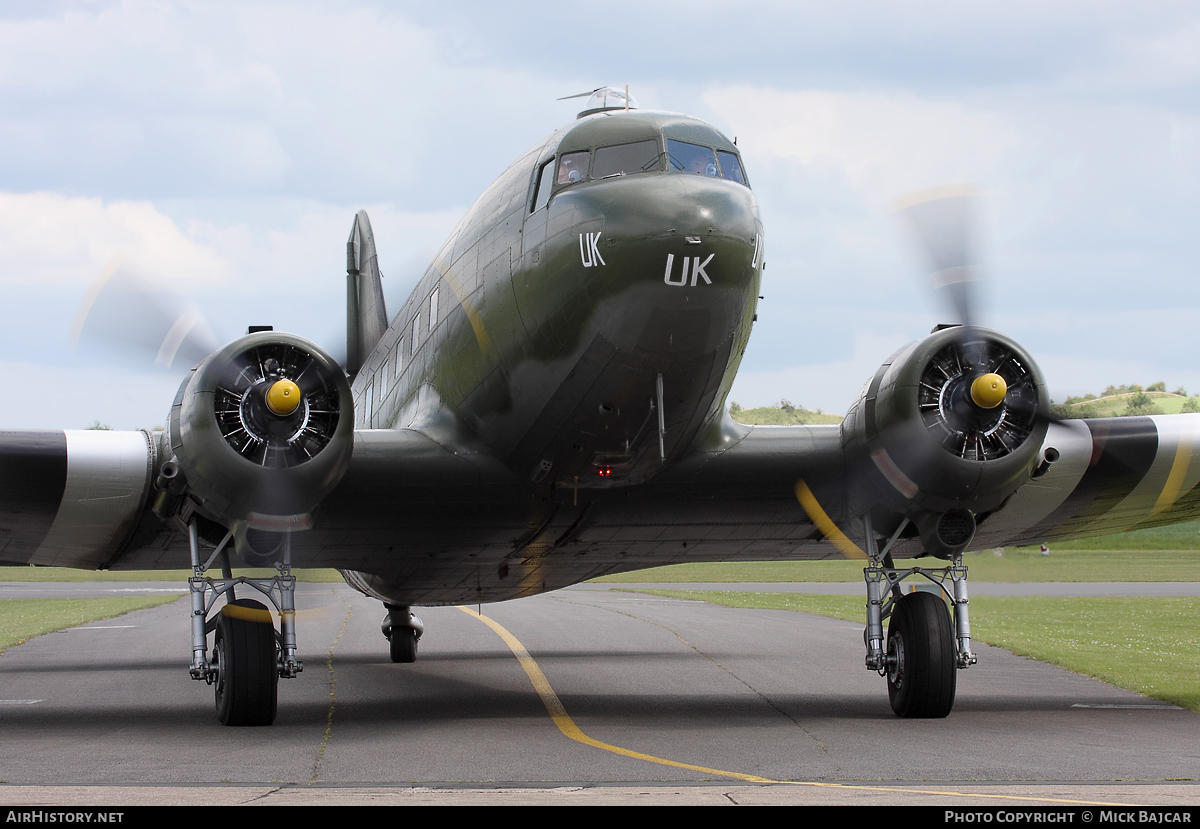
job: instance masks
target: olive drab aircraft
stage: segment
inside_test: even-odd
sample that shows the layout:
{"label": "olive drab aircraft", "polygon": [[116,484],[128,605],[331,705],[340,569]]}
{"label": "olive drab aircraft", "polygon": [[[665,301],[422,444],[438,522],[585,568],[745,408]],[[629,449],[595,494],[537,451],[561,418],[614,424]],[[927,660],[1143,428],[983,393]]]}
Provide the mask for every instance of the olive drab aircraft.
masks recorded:
{"label": "olive drab aircraft", "polygon": [[[885,679],[892,708],[901,717],[945,717],[953,708],[957,671],[972,666],[965,550],[1103,534],[1194,519],[1200,512],[1199,414],[1061,421],[1051,416],[1046,383],[1031,355],[1012,339],[974,324],[968,191],[927,193],[902,209],[956,318],[889,356],[867,381],[841,425],[752,427],[731,421],[725,402],[754,323],[766,262],[752,168],[727,136],[693,117],[638,109],[625,92],[598,89],[579,116],[515,161],[474,203],[398,312],[386,310],[372,229],[365,211],[355,216],[347,249],[347,351],[341,361],[300,337],[263,326],[206,353],[186,314],[170,322],[156,348],[160,363],[193,354],[162,431],[0,431],[0,563],[122,570],[190,567],[191,677],[214,685],[218,719],[228,725],[268,725],[276,718],[278,678],[298,675],[294,567],[337,567],[351,586],[384,604],[383,632],[393,661],[414,662],[424,627],[413,607],[508,600],[562,588],[596,576],[682,562],[862,558],[865,578],[865,666]],[[274,566],[272,578],[233,576],[233,566]],[[115,277],[87,300],[98,309],[120,280]]]}

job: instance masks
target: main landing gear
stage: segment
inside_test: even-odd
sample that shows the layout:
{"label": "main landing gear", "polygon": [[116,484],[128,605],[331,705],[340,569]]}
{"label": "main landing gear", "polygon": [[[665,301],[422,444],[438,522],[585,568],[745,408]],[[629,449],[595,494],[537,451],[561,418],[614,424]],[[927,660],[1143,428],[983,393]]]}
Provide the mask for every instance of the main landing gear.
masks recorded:
{"label": "main landing gear", "polygon": [[424,631],[424,626],[420,619],[413,614],[410,607],[406,606],[384,604],[388,612],[381,625],[381,631],[390,644],[390,658],[393,663],[412,663],[416,661],[419,641]]}
{"label": "main landing gear", "polygon": [[[193,575],[189,580],[192,609],[192,648],[191,677],[215,686],[215,704],[219,722],[232,726],[260,726],[272,724],[276,718],[278,681],[280,677],[294,678],[304,668],[296,657],[295,604],[295,580],[290,571],[290,539],[285,537],[282,562],[275,563],[279,574],[270,578],[232,578],[227,548],[233,534],[229,533],[204,563],[200,559],[197,527],[194,521],[188,524]],[[280,630],[277,634],[268,607],[257,600],[235,598],[236,585],[245,585],[262,593],[280,614]],[[223,578],[213,579],[204,574],[220,555],[222,563]],[[221,595],[226,603],[210,618],[210,612]],[[215,632],[212,653],[208,654],[207,635]]]}
{"label": "main landing gear", "polygon": [[[956,690],[956,671],[977,663],[977,658],[970,648],[967,584],[967,569],[959,555],[949,567],[933,569],[916,567],[901,570],[895,569],[888,550],[899,534],[899,529],[881,553],[877,551],[869,520],[864,520],[869,561],[864,573],[868,593],[867,624],[864,634],[867,668],[886,676],[891,707],[898,716],[909,718],[944,718],[952,711]],[[939,588],[938,593],[923,591],[902,593],[901,582],[913,576],[922,577]],[[885,652],[883,619],[889,619]],[[953,610],[953,619],[942,596],[948,597]]]}

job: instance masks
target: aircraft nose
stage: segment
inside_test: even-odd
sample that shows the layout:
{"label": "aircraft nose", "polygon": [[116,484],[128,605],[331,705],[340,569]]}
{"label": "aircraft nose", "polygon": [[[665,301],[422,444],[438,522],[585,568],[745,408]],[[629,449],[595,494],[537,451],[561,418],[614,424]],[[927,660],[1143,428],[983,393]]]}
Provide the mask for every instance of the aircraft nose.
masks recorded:
{"label": "aircraft nose", "polygon": [[[761,249],[761,226],[753,193],[738,183],[697,175],[679,174],[605,182],[589,191],[575,210],[582,265],[620,290],[651,282],[665,288],[692,289],[712,286],[717,294],[724,288],[744,288],[752,282],[758,267],[758,254]],[[689,302],[704,301],[696,295]]]}
{"label": "aircraft nose", "polygon": [[524,261],[512,284],[523,323],[528,333],[566,348],[578,338],[566,336],[585,319],[587,327],[624,354],[650,355],[715,353],[750,322],[758,293],[763,233],[754,196],[747,186],[727,180],[682,172],[618,177],[588,183],[556,194],[545,213],[527,222],[523,239]]}
{"label": "aircraft nose", "polygon": [[662,176],[613,181],[587,195],[594,200],[587,208],[581,204],[577,214],[578,251],[591,290],[605,294],[595,318],[602,335],[623,353],[684,356],[716,352],[752,313],[759,282],[761,230],[753,193],[742,184],[698,175],[671,174]]}

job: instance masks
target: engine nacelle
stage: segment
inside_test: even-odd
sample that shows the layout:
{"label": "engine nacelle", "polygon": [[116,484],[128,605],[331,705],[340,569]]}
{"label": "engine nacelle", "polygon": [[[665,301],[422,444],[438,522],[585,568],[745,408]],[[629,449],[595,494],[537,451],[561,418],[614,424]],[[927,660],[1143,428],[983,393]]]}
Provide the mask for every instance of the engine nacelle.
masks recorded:
{"label": "engine nacelle", "polygon": [[[842,438],[852,470],[851,510],[859,514],[870,511],[875,518],[894,525],[897,514],[915,523],[928,553],[949,559],[966,547],[974,533],[976,516],[997,509],[1029,476],[1046,435],[1050,402],[1043,378],[1029,354],[1008,337],[986,329],[945,328],[902,348],[880,367],[848,412],[842,428]],[[995,384],[990,396],[979,390],[987,381]]]}
{"label": "engine nacelle", "polygon": [[321,349],[301,338],[275,331],[247,335],[207,357],[184,379],[170,412],[167,433],[171,457],[160,472],[158,486],[163,492],[155,509],[161,515],[175,511],[170,498],[186,492],[201,515],[233,531],[242,557],[266,559],[278,548],[284,533],[309,527],[313,510],[335,487],[348,468],[353,448],[353,406],[349,384],[341,367]]}

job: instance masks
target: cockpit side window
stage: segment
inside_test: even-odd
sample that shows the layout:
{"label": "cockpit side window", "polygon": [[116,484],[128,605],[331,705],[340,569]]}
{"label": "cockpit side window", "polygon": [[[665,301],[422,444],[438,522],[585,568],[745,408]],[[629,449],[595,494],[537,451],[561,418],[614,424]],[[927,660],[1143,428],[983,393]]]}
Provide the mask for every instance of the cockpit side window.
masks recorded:
{"label": "cockpit side window", "polygon": [[549,200],[553,183],[553,170],[554,160],[552,159],[542,165],[538,173],[538,180],[536,188],[536,193],[531,213],[541,209],[547,205]]}
{"label": "cockpit side window", "polygon": [[724,177],[744,185],[749,186],[740,162],[740,160],[735,153],[717,150],[717,154],[722,172]]}
{"label": "cockpit side window", "polygon": [[556,179],[557,184],[569,184],[587,179],[590,153],[586,151],[564,154],[559,160],[558,173]]}
{"label": "cockpit side window", "polygon": [[686,142],[671,139],[667,139],[668,166],[671,170],[682,172],[699,174],[714,177],[720,177],[720,170],[717,164],[714,152],[711,148]]}
{"label": "cockpit side window", "polygon": [[592,173],[592,178],[597,179],[619,175],[626,175],[657,170],[660,166],[658,143],[652,139],[650,140],[600,148],[596,150]]}

